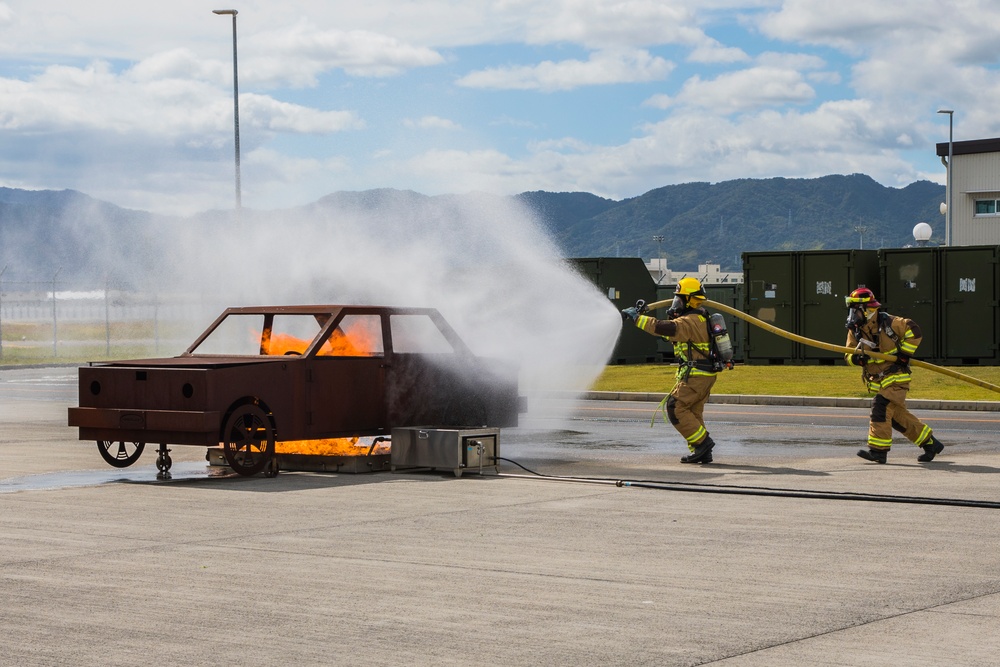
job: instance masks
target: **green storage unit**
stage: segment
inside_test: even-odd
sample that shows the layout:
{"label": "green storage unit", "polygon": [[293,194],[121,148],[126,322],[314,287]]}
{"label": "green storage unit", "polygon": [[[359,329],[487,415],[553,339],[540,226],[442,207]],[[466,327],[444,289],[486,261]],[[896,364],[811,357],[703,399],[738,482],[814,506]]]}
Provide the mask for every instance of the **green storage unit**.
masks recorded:
{"label": "green storage unit", "polygon": [[[940,257],[940,297],[938,310],[940,318],[940,355],[945,365],[997,365],[1000,358],[998,350],[998,248],[994,246],[971,246],[967,247],[945,247],[937,249]],[[923,343],[917,355],[923,357]]]}
{"label": "green storage unit", "polygon": [[[858,287],[865,286],[877,292],[880,279],[878,250],[831,250],[827,251],[805,251],[797,253],[798,296],[797,303],[799,309],[796,327],[793,332],[810,339],[844,346],[847,337],[845,324],[847,315],[845,297]],[[802,362],[832,365],[843,359],[843,354],[801,344],[800,348]]]}
{"label": "green storage unit", "polygon": [[[656,286],[641,258],[575,258],[566,260],[576,266],[580,272],[598,287],[609,299],[618,310],[633,306],[637,300],[641,299],[649,302],[657,297]],[[622,327],[622,331],[609,362],[611,364],[653,363],[658,361],[658,337],[649,335],[630,324]]]}
{"label": "green storage unit", "polygon": [[[659,361],[670,362],[675,359],[672,342],[659,337],[657,339],[657,353]],[[676,288],[675,284],[666,285],[664,284],[657,284],[656,301],[672,301]],[[665,313],[666,307],[652,314],[659,318],[666,317]]]}
{"label": "green storage unit", "polygon": [[919,247],[915,248],[880,249],[881,288],[875,294],[886,311],[894,315],[908,317],[920,325],[923,338],[916,355],[919,359],[938,364],[942,358],[940,352],[942,309],[936,307],[940,297],[940,274],[939,265],[940,247]]}
{"label": "green storage unit", "polygon": [[[743,312],[783,330],[794,332],[798,301],[795,252],[777,252],[743,253],[744,291],[744,301]],[[797,361],[799,352],[797,343],[755,326],[747,326],[744,347],[744,361],[749,364],[765,364],[780,365]]]}

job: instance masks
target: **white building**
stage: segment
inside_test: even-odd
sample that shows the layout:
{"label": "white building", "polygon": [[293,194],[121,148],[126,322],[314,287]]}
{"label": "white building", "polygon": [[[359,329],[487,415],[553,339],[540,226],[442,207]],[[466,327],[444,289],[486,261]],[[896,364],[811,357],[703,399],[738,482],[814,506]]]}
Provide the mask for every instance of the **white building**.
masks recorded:
{"label": "white building", "polygon": [[698,264],[698,271],[673,271],[669,269],[664,258],[654,258],[644,263],[655,283],[662,285],[676,285],[681,278],[691,276],[699,279],[703,285],[724,285],[739,284],[743,282],[743,275],[742,271],[730,272],[722,272],[719,264]]}
{"label": "white building", "polygon": [[[1000,245],[1000,138],[967,141],[952,142],[953,160],[951,170],[952,184],[950,246],[985,245]],[[936,153],[946,163],[949,152],[949,142],[943,142],[936,145]]]}

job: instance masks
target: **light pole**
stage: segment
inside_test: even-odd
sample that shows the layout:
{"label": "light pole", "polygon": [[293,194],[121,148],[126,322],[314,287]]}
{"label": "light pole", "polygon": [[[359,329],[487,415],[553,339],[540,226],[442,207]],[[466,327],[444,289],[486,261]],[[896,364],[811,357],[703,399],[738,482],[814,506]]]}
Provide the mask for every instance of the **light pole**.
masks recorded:
{"label": "light pole", "polygon": [[235,201],[237,222],[239,222],[241,214],[241,190],[240,157],[239,111],[238,98],[238,70],[237,47],[237,17],[238,11],[234,9],[226,9],[224,10],[212,10],[216,15],[232,15],[233,53],[233,86],[234,108],[235,184]]}
{"label": "light pole", "polygon": [[946,201],[947,199],[945,215],[946,219],[945,224],[945,246],[950,246],[950,236],[953,208],[952,204],[953,198],[953,179],[952,175],[953,149],[953,118],[954,110],[946,109],[941,109],[936,112],[942,114],[948,114],[949,118],[949,134],[947,168]]}
{"label": "light pole", "polygon": [[0,269],[0,358],[4,357],[3,356],[3,348],[2,325],[2,278],[3,274],[7,271],[8,265],[5,265],[1,271]]}
{"label": "light pole", "polygon": [[665,276],[664,263],[662,249],[662,243],[665,238],[663,235],[654,235],[653,239],[658,245],[659,264],[658,267],[660,274],[656,284],[660,284]]}
{"label": "light pole", "polygon": [[857,225],[853,228],[855,232],[859,233],[860,237],[859,248],[863,250],[863,241],[864,235],[869,229],[865,226],[861,225]]}
{"label": "light pole", "polygon": [[57,279],[63,267],[60,267],[55,273],[52,280],[52,305],[53,327],[53,357],[58,357],[58,346],[57,348],[58,338],[57,311],[57,304],[56,300],[57,294]]}

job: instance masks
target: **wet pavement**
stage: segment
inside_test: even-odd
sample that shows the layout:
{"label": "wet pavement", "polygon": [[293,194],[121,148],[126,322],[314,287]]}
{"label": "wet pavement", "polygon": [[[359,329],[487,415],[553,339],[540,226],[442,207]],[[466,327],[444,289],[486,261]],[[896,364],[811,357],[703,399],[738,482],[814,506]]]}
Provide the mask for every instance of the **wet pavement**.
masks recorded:
{"label": "wet pavement", "polygon": [[649,427],[655,402],[551,400],[534,405],[519,427],[501,432],[501,475],[462,475],[422,470],[363,474],[285,472],[274,478],[242,478],[206,463],[204,448],[172,446],[173,480],[157,481],[152,447],[131,469],[113,469],[66,424],[66,408],[75,402],[74,370],[0,371],[0,605],[0,664],[23,665],[331,665],[769,665],[994,665],[1000,650],[1000,455],[996,414],[932,410],[920,413],[950,447],[931,464],[916,463],[917,448],[902,442],[893,447],[888,466],[868,463],[853,455],[866,431],[867,410],[813,406],[710,405],[706,415],[718,446],[713,465],[681,465],[682,443],[661,418]]}

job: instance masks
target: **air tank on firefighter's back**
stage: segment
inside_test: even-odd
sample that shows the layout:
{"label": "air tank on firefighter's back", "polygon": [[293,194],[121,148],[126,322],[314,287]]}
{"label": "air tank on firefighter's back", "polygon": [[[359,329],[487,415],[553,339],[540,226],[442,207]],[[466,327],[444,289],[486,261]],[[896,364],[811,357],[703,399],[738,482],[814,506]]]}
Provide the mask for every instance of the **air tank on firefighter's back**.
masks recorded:
{"label": "air tank on firefighter's back", "polygon": [[[709,284],[702,282],[707,299],[730,307],[737,310],[743,310],[743,293],[744,285],[740,283],[718,284]],[[739,362],[744,361],[744,333],[747,327],[745,321],[736,317],[726,315],[725,322],[733,352],[732,361]],[[670,361],[674,359],[672,342],[657,337],[658,345],[658,350],[661,360]],[[656,301],[669,301],[673,300],[676,284],[667,285],[661,284],[657,286]]]}

